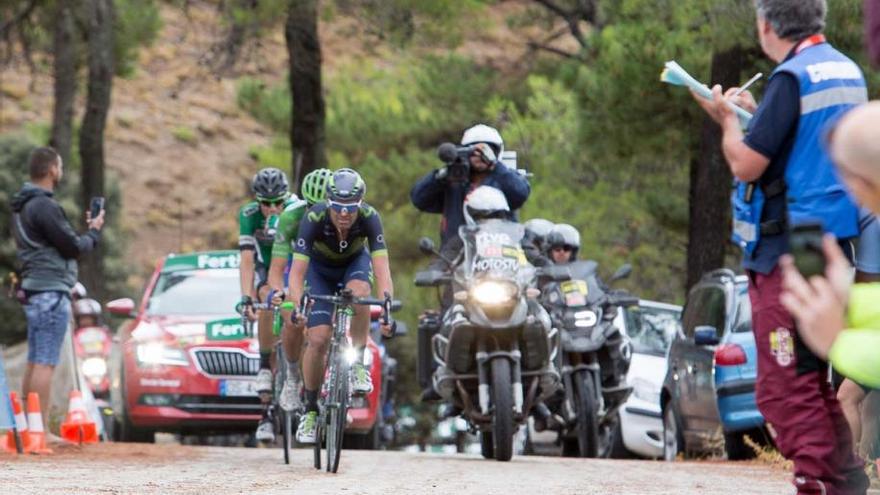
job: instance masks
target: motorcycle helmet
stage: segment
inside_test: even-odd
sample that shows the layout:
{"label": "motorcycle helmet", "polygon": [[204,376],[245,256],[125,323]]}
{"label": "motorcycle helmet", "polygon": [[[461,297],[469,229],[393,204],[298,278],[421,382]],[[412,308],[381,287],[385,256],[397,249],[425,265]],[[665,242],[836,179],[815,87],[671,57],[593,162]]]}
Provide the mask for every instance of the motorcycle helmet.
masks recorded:
{"label": "motorcycle helmet", "polygon": [[[73,309],[74,319],[78,327],[85,326],[93,326],[99,324],[102,309],[100,303],[93,299],[87,298],[83,298],[74,302]],[[81,324],[81,320],[88,317],[91,321],[86,325]]]}
{"label": "motorcycle helmet", "polygon": [[266,168],[259,171],[254,177],[252,181],[252,190],[258,200],[271,200],[286,199],[289,194],[289,184],[286,175],[280,170],[276,168]]}
{"label": "motorcycle helmet", "polygon": [[327,183],[326,188],[326,198],[332,202],[347,203],[356,203],[362,200],[366,191],[366,187],[365,183],[359,174],[351,168],[343,168],[332,174]]}
{"label": "motorcycle helmet", "polygon": [[509,206],[504,195],[499,189],[489,186],[480,186],[473,190],[466,198],[464,204],[464,216],[468,225],[473,225],[482,220],[497,218],[505,219],[509,218],[510,212]]}
{"label": "motorcycle helmet", "polygon": [[500,159],[504,149],[504,145],[503,140],[500,134],[495,128],[482,124],[478,124],[465,130],[461,142],[461,146],[468,146],[479,143],[487,143],[493,150],[497,159]]}
{"label": "motorcycle helmet", "polygon": [[556,224],[547,236],[545,243],[547,255],[549,256],[552,249],[557,246],[564,246],[571,248],[571,259],[576,259],[580,246],[580,235],[576,228],[568,224]]}
{"label": "motorcycle helmet", "polygon": [[321,202],[325,199],[325,193],[328,182],[334,173],[326,168],[321,168],[312,171],[304,177],[301,189],[303,198],[311,205]]}
{"label": "motorcycle helmet", "polygon": [[537,218],[526,221],[524,224],[526,234],[535,244],[538,248],[542,250],[547,236],[555,225],[554,223],[542,218]]}

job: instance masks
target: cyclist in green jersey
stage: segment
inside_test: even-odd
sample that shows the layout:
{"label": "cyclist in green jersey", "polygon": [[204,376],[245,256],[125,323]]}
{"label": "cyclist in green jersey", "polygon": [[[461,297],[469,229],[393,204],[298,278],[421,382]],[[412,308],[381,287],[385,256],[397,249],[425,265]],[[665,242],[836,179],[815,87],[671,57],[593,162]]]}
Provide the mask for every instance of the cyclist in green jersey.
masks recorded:
{"label": "cyclist in green jersey", "polygon": [[[261,311],[258,316],[252,305],[254,301],[265,301],[270,289],[267,283],[267,274],[278,216],[285,207],[298,200],[295,196],[291,196],[286,175],[276,168],[267,168],[259,171],[253,178],[251,187],[256,199],[241,207],[239,213],[239,249],[241,254],[240,273],[241,302],[244,314],[253,321],[258,319],[260,356],[260,369],[256,378],[256,387],[265,404],[269,402],[271,391],[271,384],[270,358],[273,344],[272,325],[272,311]],[[275,434],[267,435],[265,429],[257,429],[257,439],[263,441],[271,441]],[[268,417],[268,408],[264,406],[263,421]]]}
{"label": "cyclist in green jersey", "polygon": [[[287,206],[280,216],[272,251],[272,257],[268,276],[271,289],[269,300],[275,305],[280,305],[286,298],[286,278],[289,271],[292,257],[292,247],[297,238],[300,223],[308,208],[324,200],[326,184],[332,173],[329,169],[318,169],[311,172],[304,177],[301,190],[304,201],[298,201]],[[299,361],[304,337],[302,325],[295,325],[291,319],[290,311],[282,310],[282,318],[284,322],[282,333],[282,340],[284,347],[284,353],[288,362],[288,372],[279,399],[280,406],[287,411],[299,409],[302,405],[300,399],[300,375]],[[271,423],[267,422],[267,427],[271,429]]]}

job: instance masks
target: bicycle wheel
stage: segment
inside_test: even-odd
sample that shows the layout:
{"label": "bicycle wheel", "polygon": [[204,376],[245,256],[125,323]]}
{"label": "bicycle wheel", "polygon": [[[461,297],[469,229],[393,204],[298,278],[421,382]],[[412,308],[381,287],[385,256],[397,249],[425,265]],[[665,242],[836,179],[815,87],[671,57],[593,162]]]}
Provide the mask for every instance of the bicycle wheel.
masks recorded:
{"label": "bicycle wheel", "polygon": [[320,470],[322,466],[321,459],[321,447],[323,439],[324,432],[324,428],[322,426],[323,419],[323,415],[319,415],[316,426],[316,430],[315,441],[313,449],[313,453],[314,457],[313,461],[315,469]]}
{"label": "bicycle wheel", "polygon": [[342,449],[348,404],[349,382],[349,365],[342,359],[336,359],[335,384],[333,388],[332,404],[327,425],[327,472],[337,473]]}

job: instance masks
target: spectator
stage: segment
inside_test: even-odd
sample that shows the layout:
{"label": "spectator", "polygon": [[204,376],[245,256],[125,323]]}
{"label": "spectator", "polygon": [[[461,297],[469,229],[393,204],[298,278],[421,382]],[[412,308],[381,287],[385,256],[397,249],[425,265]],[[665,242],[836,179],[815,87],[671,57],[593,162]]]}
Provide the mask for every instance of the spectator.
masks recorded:
{"label": "spectator", "polygon": [[866,42],[870,59],[875,66],[880,66],[880,0],[865,0],[864,5],[865,30]]}
{"label": "spectator", "polygon": [[[800,494],[864,494],[868,483],[861,460],[853,453],[851,435],[834,391],[827,381],[827,364],[809,351],[796,331],[792,315],[781,305],[782,277],[777,261],[788,249],[789,227],[808,220],[821,220],[825,228],[842,240],[858,234],[858,211],[838,181],[827,152],[822,148],[819,138],[824,128],[849,108],[866,100],[867,90],[861,71],[853,62],[829,45],[822,34],[827,7],[825,0],[756,0],[758,38],[765,54],[779,65],[771,75],[760,107],[749,93],[733,96],[737,88],[729,88],[724,97],[720,86],[713,87],[713,100],[696,99],[723,130],[722,150],[738,183],[734,201],[734,238],[745,250],[743,265],[747,270],[758,361],[756,396],[759,409],[775,431],[777,448],[794,464],[794,482]],[[737,117],[728,103],[728,98],[755,113],[745,137]]]}
{"label": "spectator", "polygon": [[[861,284],[851,287],[851,267],[837,243],[827,237],[824,242],[826,262],[826,277],[812,277],[808,283],[797,271],[791,258],[781,260],[785,271],[785,290],[783,302],[796,318],[805,343],[819,356],[827,357],[841,374],[867,386],[880,387],[880,360],[876,356],[876,349],[880,342],[880,315],[877,310],[877,298],[880,294],[880,284]],[[880,102],[871,102],[852,111],[843,118],[835,130],[831,145],[833,158],[844,181],[859,202],[876,214],[880,213]],[[844,331],[847,306],[850,331]]]}
{"label": "spectator", "polygon": [[75,233],[61,207],[53,197],[53,192],[63,178],[63,164],[61,158],[52,148],[36,148],[29,156],[29,169],[30,179],[12,199],[12,228],[21,265],[21,285],[26,297],[25,310],[28,334],[28,364],[23,379],[23,396],[35,391],[39,394],[42,411],[48,412],[53,371],[59,360],[60,350],[71,316],[70,291],[77,282],[77,257],[95,248],[104,222],[104,210],[94,220],[86,213],[89,231],[81,237]]}

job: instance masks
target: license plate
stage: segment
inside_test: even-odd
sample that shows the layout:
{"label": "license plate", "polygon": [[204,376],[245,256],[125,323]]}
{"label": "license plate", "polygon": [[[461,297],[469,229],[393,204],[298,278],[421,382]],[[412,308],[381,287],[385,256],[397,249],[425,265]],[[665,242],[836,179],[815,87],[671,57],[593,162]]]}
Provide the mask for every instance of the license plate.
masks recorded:
{"label": "license plate", "polygon": [[220,385],[220,395],[223,396],[248,397],[257,397],[256,382],[253,380],[221,380]]}

